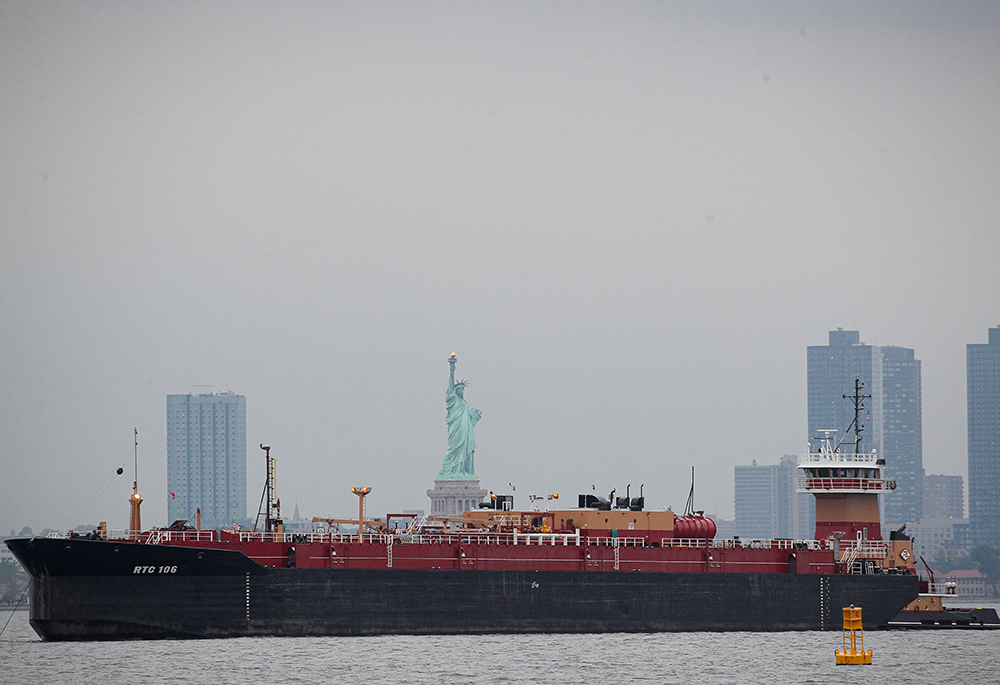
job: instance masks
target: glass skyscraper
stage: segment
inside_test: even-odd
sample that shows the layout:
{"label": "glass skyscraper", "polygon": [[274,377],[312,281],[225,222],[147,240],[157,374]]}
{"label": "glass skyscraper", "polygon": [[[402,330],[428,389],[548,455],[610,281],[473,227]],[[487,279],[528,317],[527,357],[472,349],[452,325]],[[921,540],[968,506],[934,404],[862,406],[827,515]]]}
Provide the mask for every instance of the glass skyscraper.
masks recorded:
{"label": "glass skyscraper", "polygon": [[[885,496],[882,502],[886,527],[897,527],[907,522],[917,522],[922,518],[923,490],[921,384],[920,360],[916,360],[912,349],[892,346],[879,346],[860,343],[860,332],[838,329],[829,333],[829,346],[809,346],[807,351],[808,427],[812,450],[818,450],[821,429],[836,430],[837,441],[843,439],[853,419],[853,405],[842,397],[853,393],[855,375],[864,384],[862,395],[871,395],[860,418],[865,430],[862,435],[862,452],[875,448],[886,460],[886,477],[897,482],[896,490]],[[853,440],[853,435],[846,435],[846,439]]]}
{"label": "glass skyscraper", "polygon": [[886,523],[893,528],[908,522],[919,522],[923,517],[923,492],[921,374],[920,361],[915,359],[914,351],[908,348],[884,346],[880,348],[882,369],[882,453],[886,459],[886,477],[897,482],[896,490],[884,497],[884,512]]}
{"label": "glass skyscraper", "polygon": [[968,447],[968,478],[970,535],[972,544],[1000,545],[1000,326],[988,330],[988,344],[967,344]]}
{"label": "glass skyscraper", "polygon": [[168,521],[186,519],[192,524],[196,522],[197,508],[201,509],[203,528],[231,527],[235,523],[244,524],[247,520],[246,405],[244,396],[227,393],[221,394],[167,395],[167,453]]}
{"label": "glass skyscraper", "polygon": [[923,482],[924,494],[924,518],[949,518],[960,519],[964,518],[964,489],[962,476],[929,474],[924,476]]}

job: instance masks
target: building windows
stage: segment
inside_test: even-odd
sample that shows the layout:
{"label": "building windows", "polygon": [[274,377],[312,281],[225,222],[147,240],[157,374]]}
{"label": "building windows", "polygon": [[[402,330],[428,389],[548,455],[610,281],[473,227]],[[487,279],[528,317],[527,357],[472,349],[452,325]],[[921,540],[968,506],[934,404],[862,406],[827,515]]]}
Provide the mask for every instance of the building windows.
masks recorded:
{"label": "building windows", "polygon": [[[236,476],[246,471],[245,397],[226,393],[222,395],[168,395],[168,428],[172,418],[173,427],[168,432],[168,488],[178,496],[167,501],[170,520],[181,518],[192,520],[198,507],[202,509],[203,524],[207,527],[229,526],[234,523],[247,521],[245,475],[241,478]],[[234,435],[229,445],[219,436],[226,432]]]}

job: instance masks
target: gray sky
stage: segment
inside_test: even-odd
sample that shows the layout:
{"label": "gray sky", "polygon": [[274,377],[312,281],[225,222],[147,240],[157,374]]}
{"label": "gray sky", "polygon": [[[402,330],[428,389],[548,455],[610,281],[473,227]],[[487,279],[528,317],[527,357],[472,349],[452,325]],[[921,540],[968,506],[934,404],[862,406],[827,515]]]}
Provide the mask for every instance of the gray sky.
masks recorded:
{"label": "gray sky", "polygon": [[[565,495],[645,483],[648,505],[683,507],[691,464],[698,465],[697,507],[732,517],[733,465],[798,452],[806,443],[805,349],[837,326],[859,329],[865,342],[911,346],[923,363],[924,466],[928,473],[966,473],[965,346],[999,323],[1000,4],[992,3],[398,3],[2,2],[0,15],[0,531],[98,522],[126,526],[133,426],[138,427],[145,524],[166,524],[165,396],[202,384],[247,395],[251,513],[263,482],[262,441],[277,456],[279,497],[308,516],[353,513],[352,485],[373,485],[372,513],[424,507],[446,447],[444,404],[448,353],[456,350],[470,403],[482,410],[475,467],[485,488]],[[126,459],[129,470],[95,498],[110,474]]]}

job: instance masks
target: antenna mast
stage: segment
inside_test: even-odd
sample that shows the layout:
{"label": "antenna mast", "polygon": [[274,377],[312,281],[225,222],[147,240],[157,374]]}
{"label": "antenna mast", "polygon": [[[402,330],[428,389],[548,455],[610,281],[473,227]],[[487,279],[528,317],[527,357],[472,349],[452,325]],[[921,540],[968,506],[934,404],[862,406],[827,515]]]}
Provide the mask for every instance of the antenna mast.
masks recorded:
{"label": "antenna mast", "polygon": [[685,508],[684,516],[694,516],[694,511],[693,507],[694,505],[695,473],[695,467],[692,465],[691,487]]}
{"label": "antenna mast", "polygon": [[129,500],[130,508],[130,522],[129,539],[134,541],[138,540],[141,532],[141,521],[140,506],[142,502],[142,498],[138,490],[137,483],[137,427],[134,427],[134,471],[133,494]]}
{"label": "antenna mast", "polygon": [[860,423],[860,413],[864,408],[864,400],[872,398],[872,395],[862,395],[860,390],[864,387],[864,383],[860,382],[859,375],[855,375],[854,391],[852,395],[843,395],[842,398],[851,400],[854,407],[854,418],[844,437],[837,446],[838,452],[840,446],[846,442],[848,434],[853,427],[854,433],[854,442],[846,444],[853,444],[854,448],[854,454],[860,453],[860,448],[862,440],[862,433],[866,427]]}
{"label": "antenna mast", "polygon": [[275,459],[270,456],[270,445],[260,444],[260,448],[265,451],[266,463],[266,478],[261,500],[254,526],[255,531],[263,508],[264,518],[264,532],[268,533],[277,532],[283,532],[283,523],[280,513],[280,500],[275,500],[276,490],[276,470]]}

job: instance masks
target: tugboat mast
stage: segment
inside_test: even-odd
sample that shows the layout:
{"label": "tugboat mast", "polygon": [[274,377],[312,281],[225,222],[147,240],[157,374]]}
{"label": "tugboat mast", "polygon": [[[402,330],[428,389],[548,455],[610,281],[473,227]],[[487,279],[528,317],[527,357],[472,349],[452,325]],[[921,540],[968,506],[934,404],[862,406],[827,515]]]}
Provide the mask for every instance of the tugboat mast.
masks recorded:
{"label": "tugboat mast", "polygon": [[[851,425],[847,430],[844,437],[838,445],[836,451],[839,451],[840,446],[844,444],[853,444],[854,448],[853,453],[858,455],[861,451],[862,433],[866,427],[860,423],[860,413],[864,408],[864,400],[872,398],[872,395],[862,395],[860,389],[864,387],[864,383],[860,382],[859,375],[855,374],[854,391],[852,395],[843,395],[842,397],[851,401],[854,407],[854,418]],[[853,427],[854,433],[854,439],[853,443],[847,442],[847,435]]]}

